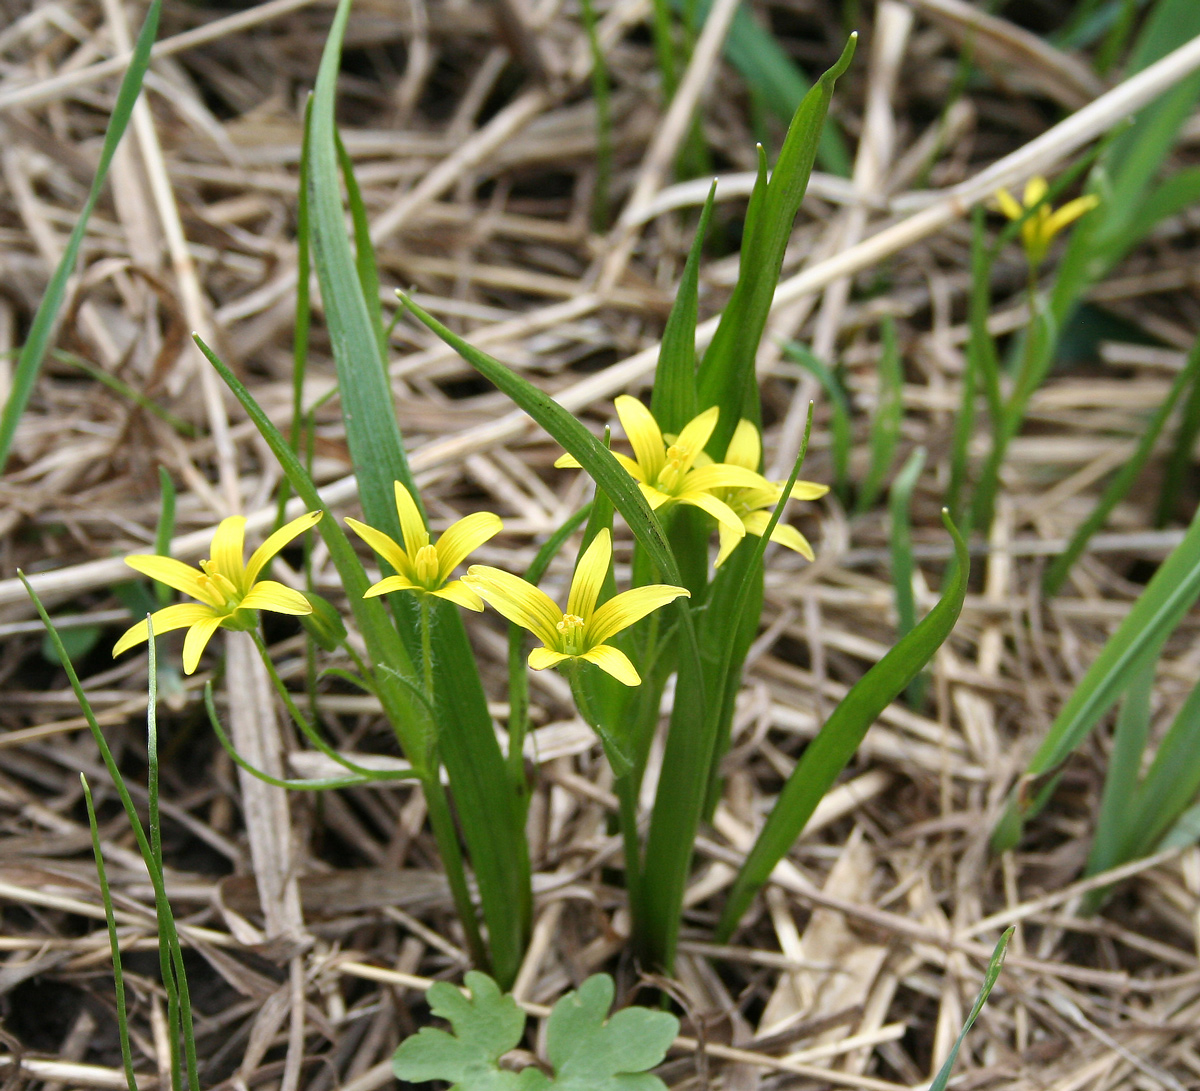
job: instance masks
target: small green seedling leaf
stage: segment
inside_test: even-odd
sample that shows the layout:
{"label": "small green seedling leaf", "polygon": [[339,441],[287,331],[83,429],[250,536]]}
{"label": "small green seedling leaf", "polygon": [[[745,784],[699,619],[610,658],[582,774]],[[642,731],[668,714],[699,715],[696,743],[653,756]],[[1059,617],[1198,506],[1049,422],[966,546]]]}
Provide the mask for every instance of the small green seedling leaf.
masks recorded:
{"label": "small green seedling leaf", "polygon": [[449,1021],[454,1033],[426,1027],[400,1045],[393,1058],[393,1071],[400,1080],[415,1083],[438,1079],[451,1081],[453,1091],[513,1091],[519,1086],[517,1073],[499,1069],[498,1058],[519,1044],[527,1018],[511,995],[503,995],[491,977],[479,972],[467,972],[465,980],[472,996],[466,997],[454,986],[444,982],[433,984],[427,995],[432,1013]]}
{"label": "small green seedling leaf", "polygon": [[665,1084],[647,1071],[662,1061],[679,1028],[678,1020],[668,1013],[637,1007],[622,1009],[605,1022],[615,992],[612,978],[603,974],[589,977],[578,990],[561,998],[554,1006],[547,1026],[547,1054],[556,1074],[552,1081],[542,1076],[543,1083],[522,1073],[522,1088],[553,1088],[557,1091],[665,1091]]}
{"label": "small green seedling leaf", "polygon": [[525,1015],[510,995],[502,995],[494,981],[484,973],[470,972],[465,976],[470,998],[448,983],[436,983],[428,992],[431,1011],[451,1023],[453,1033],[426,1027],[402,1043],[393,1058],[393,1070],[400,1080],[416,1083],[431,1080],[451,1080],[451,1091],[667,1091],[663,1082],[647,1071],[662,1061],[679,1028],[678,1020],[668,1013],[637,1007],[624,1009],[605,1021],[614,996],[613,980],[607,975],[594,975],[555,1004],[547,1024],[547,1056],[555,1075],[549,1076],[533,1065],[518,1073],[500,1068],[499,1058],[518,1044],[524,1031]]}

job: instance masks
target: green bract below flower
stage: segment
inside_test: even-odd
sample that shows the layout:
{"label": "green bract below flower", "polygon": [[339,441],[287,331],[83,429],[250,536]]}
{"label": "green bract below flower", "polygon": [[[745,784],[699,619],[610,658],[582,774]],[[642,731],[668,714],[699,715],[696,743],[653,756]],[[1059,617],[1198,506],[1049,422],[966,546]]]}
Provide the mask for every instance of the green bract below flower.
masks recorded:
{"label": "green bract below flower", "polygon": [[470,553],[503,529],[503,523],[497,515],[487,512],[472,513],[449,527],[435,544],[431,544],[425,523],[415,502],[405,486],[397,480],[393,486],[404,544],[403,548],[385,533],[351,518],[346,519],[347,524],[398,573],[383,579],[370,587],[364,597],[373,597],[396,591],[410,591],[420,595],[428,594],[443,598],[473,611],[483,611],[483,600],[461,580],[449,580],[450,575]]}
{"label": "green bract below flower", "polygon": [[[759,474],[744,467],[703,461],[702,453],[719,420],[719,407],[713,406],[690,421],[669,445],[656,420],[641,402],[629,395],[620,395],[614,401],[615,409],[634,451],[634,459],[614,451],[614,456],[637,481],[650,507],[655,510],[677,503],[698,507],[714,517],[720,526],[739,539],[746,533],[743,522],[727,504],[712,493],[725,488],[770,488],[770,483]],[[554,463],[559,468],[576,468],[580,465],[571,455],[564,455]]]}
{"label": "green bract below flower", "polygon": [[[155,635],[188,627],[183,650],[184,673],[194,673],[207,642],[219,627],[248,631],[256,623],[253,611],[263,609],[291,615],[312,614],[312,606],[301,593],[276,581],[256,579],[267,563],[291,541],[317,523],[324,513],[314,510],[277,529],[243,564],[245,517],[227,517],[218,526],[211,545],[211,560],[202,560],[198,570],[174,558],[156,555],[131,555],[125,562],[137,571],[201,601],[167,607],[151,615]],[[113,657],[148,639],[149,627],[145,619],[129,629],[114,646]]]}
{"label": "green bract below flower", "polygon": [[661,606],[690,593],[685,588],[668,585],[649,585],[626,591],[597,606],[597,600],[612,559],[611,533],[605,528],[598,533],[581,558],[573,576],[565,614],[542,590],[518,577],[492,567],[472,565],[464,581],[503,616],[533,633],[544,645],[531,651],[528,664],[538,671],[569,660],[581,659],[593,663],[629,687],[639,685],[642,678],[624,653],[605,642]]}

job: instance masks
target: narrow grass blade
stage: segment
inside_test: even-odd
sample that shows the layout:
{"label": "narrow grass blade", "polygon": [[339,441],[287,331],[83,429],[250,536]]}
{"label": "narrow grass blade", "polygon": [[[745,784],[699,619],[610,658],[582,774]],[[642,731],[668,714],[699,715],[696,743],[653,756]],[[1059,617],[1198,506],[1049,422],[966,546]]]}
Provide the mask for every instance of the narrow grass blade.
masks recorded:
{"label": "narrow grass blade", "polygon": [[988,965],[980,991],[959,1035],[945,1061],[930,1085],[929,1091],[945,1091],[964,1040],[987,1001],[998,979],[1014,929],[1010,927],[1003,934],[997,944]]}
{"label": "narrow grass blade", "polygon": [[714,180],[706,200],[662,339],[651,399],[651,412],[664,431],[677,434],[700,412],[697,393],[695,335],[698,316],[699,265],[715,199],[716,185]]}
{"label": "narrow grass blade", "polygon": [[106,132],[95,177],[60,260],[43,296],[17,360],[9,395],[0,418],[0,472],[4,469],[18,422],[28,402],[55,329],[65,295],[68,280],[75,267],[90,217],[102,191],[113,156],[127,126],[140,91],[157,31],[162,0],[152,0],[136,42],[129,66],[120,86]]}
{"label": "narrow grass blade", "polygon": [[900,641],[852,687],[803,754],[781,792],[766,823],[735,880],[717,928],[717,942],[725,942],[778,861],[788,852],[822,798],[853,756],[870,726],[882,711],[908,685],[948,637],[962,609],[969,573],[969,554],[964,540],[944,510],[942,519],[955,544],[955,561],[949,572],[949,583],[937,604],[909,635]]}
{"label": "narrow grass blade", "polygon": [[[65,647],[44,606],[23,573],[18,569],[18,574],[56,649],[71,686],[125,811],[154,890],[163,980],[171,1009],[179,1013],[173,1020],[169,1013],[168,1024],[182,1028],[184,1051],[182,1063],[185,1067],[189,1091],[199,1091],[197,1060],[194,1041],[191,1002],[181,948],[173,914],[165,889],[162,869],[156,865],[156,859],[137,810]],[[149,643],[150,657],[149,671],[152,685],[156,672],[154,638],[151,630]],[[182,1087],[180,1064],[176,1060],[172,1074],[173,1086]],[[148,707],[148,718],[156,717],[155,705],[152,699]],[[177,1049],[177,1039],[172,1038],[172,1050]]]}
{"label": "narrow grass blade", "polygon": [[1117,720],[1095,832],[1085,871],[1087,875],[1098,874],[1124,862],[1122,848],[1132,827],[1133,809],[1130,804],[1136,798],[1143,757],[1149,737],[1152,697],[1156,664],[1152,657],[1130,670],[1128,684]]}
{"label": "narrow grass blade", "polygon": [[831,416],[831,453],[834,471],[834,489],[844,501],[845,497],[849,458],[852,445],[849,403],[842,385],[832,371],[804,345],[797,342],[786,342],[782,347],[784,354],[816,378],[829,401]]}
{"label": "narrow grass blade", "polygon": [[1147,426],[1133,454],[1120,468],[1089,515],[1075,531],[1066,549],[1056,557],[1043,575],[1043,593],[1046,598],[1054,597],[1062,587],[1072,567],[1085,550],[1091,537],[1105,522],[1118,503],[1127,495],[1148,461],[1159,436],[1187,384],[1196,382],[1198,365],[1200,361],[1200,340],[1196,340],[1187,365],[1177,376],[1161,406],[1156,411]]}
{"label": "narrow grass blade", "polygon": [[1145,658],[1153,656],[1200,595],[1200,511],[1181,542],[1169,555],[1060,711],[1009,800],[1007,809],[993,833],[992,845],[999,852],[1016,846],[1024,823],[1038,811],[1044,792],[1030,800],[1031,788],[1036,790],[1039,779],[1048,777],[1078,747],[1097,722],[1110,710],[1128,683],[1130,670]]}
{"label": "narrow grass blade", "polygon": [[370,221],[354,171],[353,162],[346,149],[336,128],[334,134],[338,161],[346,189],[347,205],[350,211],[355,243],[355,266],[362,294],[378,344],[379,359],[386,372],[387,341],[383,317],[380,284],[374,248],[370,234]]}
{"label": "narrow grass blade", "polygon": [[868,472],[859,493],[856,510],[860,514],[868,510],[882,491],[892,462],[899,437],[903,408],[901,395],[903,376],[894,320],[889,316],[883,321],[877,402],[872,420],[869,439],[870,459]]}
{"label": "narrow grass blade", "polygon": [[592,61],[591,76],[592,94],[596,112],[596,129],[597,137],[595,186],[592,203],[592,228],[599,234],[608,228],[613,157],[611,86],[607,62],[597,31],[597,23],[593,0],[581,0],[581,15]]}
{"label": "narrow grass blade", "polygon": [[1161,487],[1156,511],[1155,526],[1162,527],[1172,518],[1184,489],[1184,485],[1191,470],[1193,452],[1200,433],[1200,339],[1194,344],[1186,366],[1193,373],[1193,380],[1186,399]]}
{"label": "narrow grass blade", "polygon": [[110,941],[110,953],[113,966],[116,1015],[123,1069],[125,1074],[127,1091],[138,1091],[137,1078],[133,1067],[123,973],[123,967],[112,899],[102,852],[96,815],[92,794],[85,775],[81,773],[80,778],[88,816],[93,852]]}
{"label": "narrow grass blade", "polygon": [[[346,235],[339,187],[334,108],[342,45],[350,7],[349,0],[340,0],[325,46],[314,91],[311,146],[311,209],[315,263],[337,370],[347,438],[366,522],[400,541],[401,536],[393,483],[399,479],[416,499],[419,495],[405,454],[386,371],[377,287],[372,301],[367,298],[375,276],[365,268],[370,252],[364,221],[355,231],[360,259],[356,262]],[[445,764],[462,832],[476,876],[492,949],[492,971],[503,987],[509,988],[516,976],[532,924],[532,893],[522,808],[509,776],[491,721],[475,658],[456,606],[438,599],[433,611],[432,654],[437,731],[435,752]],[[409,662],[417,658],[420,627],[412,594],[392,595],[402,639],[409,644]],[[442,822],[442,833],[453,833],[453,822]]]}
{"label": "narrow grass blade", "polygon": [[[892,576],[897,616],[897,637],[902,638],[908,635],[916,625],[916,605],[913,587],[913,573],[914,569],[911,536],[911,503],[912,495],[925,463],[926,450],[919,446],[912,453],[892,484],[889,496]],[[909,686],[906,696],[911,707],[920,708],[924,698],[924,675],[918,675]]]}
{"label": "narrow grass blade", "polygon": [[785,249],[809,179],[820,134],[837,79],[846,71],[853,57],[857,36],[852,34],[837,63],[820,77],[796,110],[769,183],[758,188],[748,211],[737,284],[704,357],[699,380],[700,405],[719,405],[726,409],[709,443],[709,452],[724,452],[737,424],[738,412],[757,422],[760,415],[754,371],[755,359],[780,274]]}
{"label": "narrow grass blade", "polygon": [[[170,556],[170,543],[174,535],[176,502],[176,490],[169,472],[164,467],[158,466],[158,472],[160,487],[161,504],[155,539],[155,554],[162,556]],[[155,582],[155,589],[160,607],[165,607],[171,600],[172,593],[170,588],[163,584]]]}

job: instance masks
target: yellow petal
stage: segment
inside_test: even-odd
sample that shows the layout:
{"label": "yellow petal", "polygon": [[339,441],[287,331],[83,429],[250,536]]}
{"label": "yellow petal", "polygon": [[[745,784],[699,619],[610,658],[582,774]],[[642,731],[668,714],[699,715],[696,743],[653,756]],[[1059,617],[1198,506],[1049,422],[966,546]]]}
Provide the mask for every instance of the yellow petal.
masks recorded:
{"label": "yellow petal", "polygon": [[298,536],[316,524],[322,517],[323,511],[311,511],[289,522],[274,532],[252,553],[246,568],[246,587],[252,586],[267,563],[287,545]]}
{"label": "yellow petal", "polygon": [[445,599],[467,609],[477,612],[482,612],[484,608],[484,601],[461,580],[455,580],[447,583],[442,587],[430,593],[437,597]]}
{"label": "yellow petal", "polygon": [[1012,221],[1020,220],[1024,214],[1025,210],[1012,196],[1007,189],[1000,189],[995,193],[995,198],[1002,213]]}
{"label": "yellow petal", "polygon": [[239,609],[267,610],[292,615],[307,615],[313,612],[312,604],[299,592],[281,583],[270,580],[264,580],[255,584],[240,603]]}
{"label": "yellow petal", "polygon": [[587,622],[585,642],[592,646],[602,644],[617,633],[635,623],[654,610],[680,597],[690,597],[690,592],[685,588],[669,585],[656,584],[631,589],[615,596],[597,608]]}
{"label": "yellow petal", "polygon": [[439,564],[439,582],[445,581],[470,553],[503,529],[502,520],[495,514],[488,512],[476,512],[458,520],[443,533],[436,544]]}
{"label": "yellow petal", "polygon": [[639,488],[652,510],[657,510],[675,498],[644,482],[638,481]]}
{"label": "yellow petal", "polygon": [[191,675],[196,669],[204,649],[210,639],[225,618],[221,616],[214,616],[199,620],[190,627],[185,638],[183,653],[183,665],[185,674]]}
{"label": "yellow petal", "polygon": [[246,520],[243,516],[232,516],[223,519],[216,529],[211,546],[211,558],[214,568],[228,579],[238,591],[245,592],[249,586],[244,577],[244,531]]}
{"label": "yellow petal", "polygon": [[744,539],[744,533],[740,535],[735,533],[729,528],[723,524],[718,524],[719,542],[719,549],[717,557],[714,563],[714,568],[719,568],[737,546]]}
{"label": "yellow petal", "polygon": [[544,592],[516,576],[490,566],[472,565],[463,582],[508,620],[528,629],[548,647],[557,646],[561,636],[557,629],[557,624],[563,620],[562,612]]}
{"label": "yellow petal", "polygon": [[742,467],[754,471],[758,471],[761,460],[761,438],[758,430],[752,421],[743,418],[739,422],[734,434],[730,441],[724,460],[728,464]]}
{"label": "yellow petal", "polygon": [[565,468],[580,469],[581,465],[574,456],[568,453],[564,453],[552,463],[555,468]]}
{"label": "yellow petal", "polygon": [[411,580],[415,574],[410,556],[387,534],[347,516],[345,521],[356,533],[398,573],[406,576]]}
{"label": "yellow petal", "polygon": [[698,467],[691,471],[685,479],[683,492],[688,493],[699,491],[709,492],[715,489],[727,487],[775,490],[778,495],[778,488],[760,474],[744,467],[722,463],[716,463],[708,466]]}
{"label": "yellow petal", "polygon": [[532,649],[528,661],[531,668],[537,670],[542,670],[552,667],[565,660],[573,657],[546,647]]}
{"label": "yellow petal", "polygon": [[[814,554],[811,546],[805,537],[787,523],[779,522],[771,536],[771,541],[777,542],[798,552],[810,561],[814,560]],[[769,524],[770,514],[764,511],[750,512],[745,519],[746,532],[760,537]]]}
{"label": "yellow petal", "polygon": [[369,587],[363,595],[364,599],[376,597],[394,592],[410,590],[423,593],[424,589],[415,583],[405,575],[400,574],[387,577]]}
{"label": "yellow petal", "polygon": [[1044,176],[1036,175],[1029,179],[1024,189],[1023,199],[1026,209],[1030,209],[1044,198],[1048,191],[1048,184]]}
{"label": "yellow petal", "polygon": [[[793,485],[790,495],[792,499],[809,501],[821,498],[829,492],[830,486],[801,480],[797,480]],[[782,481],[780,488],[787,483]]]}
{"label": "yellow petal", "polygon": [[410,557],[414,557],[419,549],[429,543],[428,531],[418,508],[407,488],[400,481],[395,481],[394,490],[397,509],[406,551]]}
{"label": "yellow petal", "polygon": [[644,483],[647,479],[645,474],[638,462],[619,452],[611,452],[616,459],[629,474],[636,480]]}
{"label": "yellow petal", "polygon": [[702,509],[715,518],[719,524],[726,526],[740,537],[744,534],[743,522],[728,505],[708,492],[699,491],[687,493],[679,497],[679,501]]}
{"label": "yellow petal", "polygon": [[637,671],[626,655],[618,649],[609,645],[599,645],[584,653],[579,657],[594,664],[627,686],[633,687],[640,685],[641,679]]}
{"label": "yellow petal", "polygon": [[1091,194],[1072,200],[1048,216],[1043,226],[1043,231],[1047,241],[1052,238],[1064,228],[1099,204],[1099,199],[1097,195]]}
{"label": "yellow petal", "polygon": [[125,559],[125,563],[136,571],[214,607],[224,605],[215,599],[214,594],[205,581],[201,572],[174,558],[156,555],[131,555]]}
{"label": "yellow petal", "polygon": [[642,472],[639,479],[651,481],[657,477],[665,463],[665,446],[660,428],[648,409],[637,399],[627,395],[620,395],[613,402],[623,428],[634,450],[636,460]]}
{"label": "yellow petal", "polygon": [[682,464],[685,470],[691,467],[699,454],[704,448],[716,427],[719,419],[720,410],[718,406],[712,406],[696,417],[684,427],[674,445],[685,452]]}
{"label": "yellow petal", "polygon": [[598,532],[578,562],[571,583],[566,612],[586,621],[592,614],[611,562],[612,548],[610,532],[606,526]]}
{"label": "yellow petal", "polygon": [[[187,603],[167,607],[153,613],[151,619],[156,636],[195,624],[205,618],[213,616],[213,609],[203,605]],[[125,632],[114,646],[112,654],[114,658],[130,648],[148,640],[149,630],[147,620],[143,619]]]}

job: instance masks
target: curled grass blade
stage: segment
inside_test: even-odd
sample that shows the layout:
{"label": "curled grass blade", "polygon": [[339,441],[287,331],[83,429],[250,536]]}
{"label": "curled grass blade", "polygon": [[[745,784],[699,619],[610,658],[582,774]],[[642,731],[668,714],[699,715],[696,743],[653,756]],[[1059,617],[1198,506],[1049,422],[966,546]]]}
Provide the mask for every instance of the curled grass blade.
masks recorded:
{"label": "curled grass blade", "polygon": [[962,609],[969,572],[969,559],[966,542],[943,509],[943,521],[955,544],[955,562],[949,570],[948,585],[932,611],[853,686],[804,752],[780,794],[773,809],[733,884],[717,930],[717,942],[726,942],[775,865],[792,846],[818,804],[846,766],[879,713],[912,681],[949,635]]}
{"label": "curled grass blade", "polygon": [[974,1024],[990,995],[999,977],[1008,946],[1014,931],[1013,927],[1009,927],[1002,935],[995,948],[988,965],[980,991],[959,1035],[940,1069],[929,1087],[929,1091],[945,1091],[961,1048],[967,1034]]}
{"label": "curled grass blade", "polygon": [[0,418],[0,472],[4,468],[20,417],[27,405],[54,332],[64,299],[69,278],[75,267],[91,215],[102,191],[113,156],[129,122],[140,91],[157,31],[162,0],[152,0],[136,42],[129,66],[121,83],[106,132],[96,172],[89,192],[57,266],[41,300],[18,358],[9,395]]}

